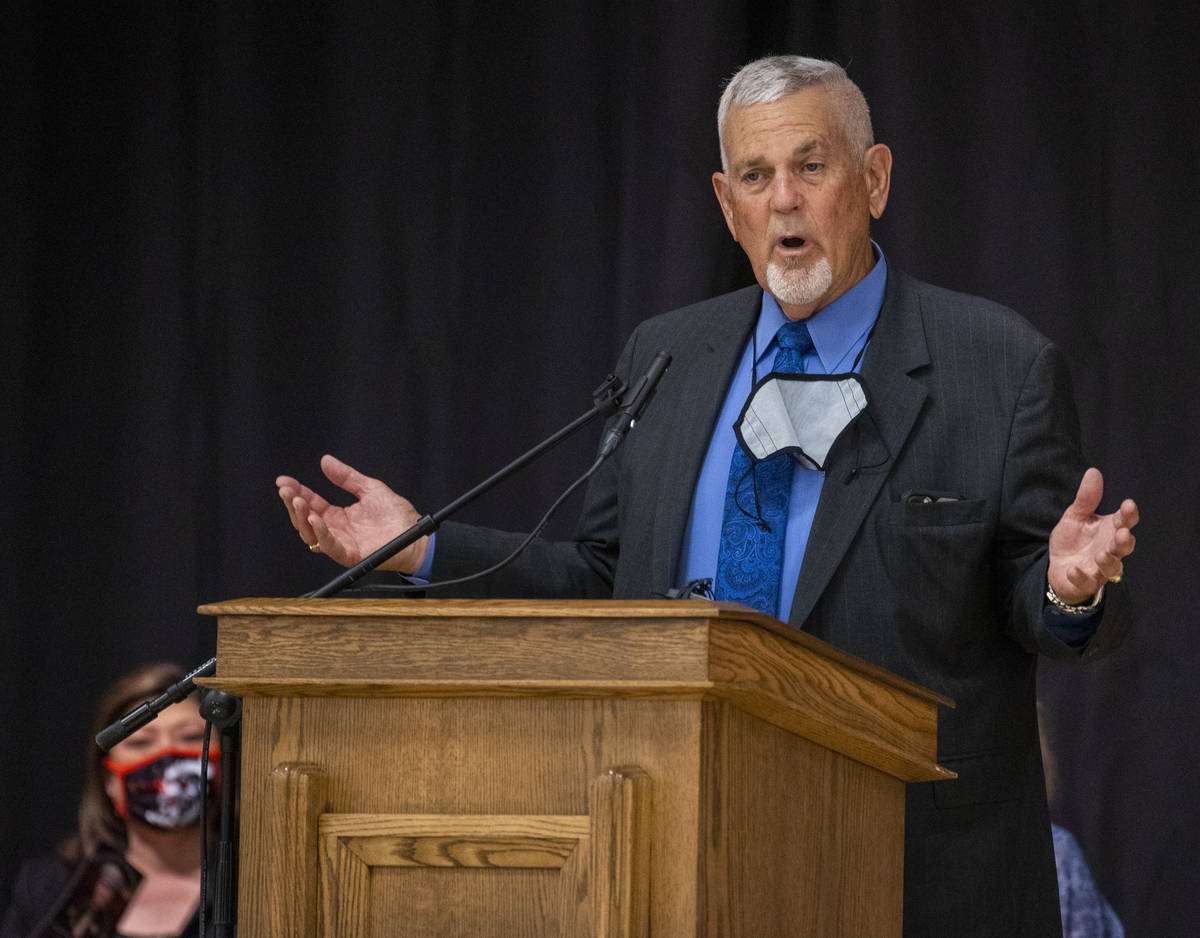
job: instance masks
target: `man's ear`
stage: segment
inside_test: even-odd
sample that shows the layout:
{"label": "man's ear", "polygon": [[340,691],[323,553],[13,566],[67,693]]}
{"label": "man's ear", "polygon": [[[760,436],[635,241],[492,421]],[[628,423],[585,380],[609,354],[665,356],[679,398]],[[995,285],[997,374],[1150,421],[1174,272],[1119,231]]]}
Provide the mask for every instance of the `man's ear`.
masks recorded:
{"label": "man's ear", "polygon": [[890,150],[885,144],[876,144],[869,149],[864,158],[864,177],[868,193],[870,214],[875,220],[881,217],[886,206],[890,189],[890,180],[892,165],[892,155]]}
{"label": "man's ear", "polygon": [[731,195],[728,182],[723,172],[715,172],[712,177],[713,187],[729,230],[735,242],[738,240],[734,218]]}

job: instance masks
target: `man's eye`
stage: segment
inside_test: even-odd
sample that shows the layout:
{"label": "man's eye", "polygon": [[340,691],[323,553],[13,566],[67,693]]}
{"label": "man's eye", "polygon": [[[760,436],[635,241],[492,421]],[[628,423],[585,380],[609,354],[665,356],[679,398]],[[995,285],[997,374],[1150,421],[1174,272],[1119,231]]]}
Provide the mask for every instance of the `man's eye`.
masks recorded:
{"label": "man's eye", "polygon": [[818,162],[809,162],[803,165],[806,172],[816,172],[823,168],[823,164]]}
{"label": "man's eye", "polygon": [[752,183],[756,182],[761,178],[761,174],[757,171],[750,171],[743,175],[743,181],[747,183]]}

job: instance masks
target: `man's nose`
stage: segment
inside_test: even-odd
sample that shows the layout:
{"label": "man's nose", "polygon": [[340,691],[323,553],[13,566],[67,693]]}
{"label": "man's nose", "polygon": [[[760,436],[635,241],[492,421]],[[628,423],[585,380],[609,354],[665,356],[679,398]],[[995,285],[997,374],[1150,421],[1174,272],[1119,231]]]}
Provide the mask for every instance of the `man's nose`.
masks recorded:
{"label": "man's nose", "polygon": [[776,173],[771,182],[770,199],[770,206],[773,211],[780,212],[789,212],[801,208],[803,204],[803,199],[799,183],[792,174],[786,173]]}

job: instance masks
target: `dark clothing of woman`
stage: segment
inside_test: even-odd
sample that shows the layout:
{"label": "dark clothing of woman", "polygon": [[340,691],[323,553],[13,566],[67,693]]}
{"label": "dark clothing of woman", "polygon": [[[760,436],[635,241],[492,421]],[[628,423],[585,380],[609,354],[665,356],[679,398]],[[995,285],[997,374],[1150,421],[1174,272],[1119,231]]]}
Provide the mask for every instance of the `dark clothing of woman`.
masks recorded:
{"label": "dark clothing of woman", "polygon": [[[0,924],[0,938],[29,938],[33,929],[41,924],[60,901],[72,875],[72,869],[58,857],[50,856],[27,861],[21,865],[13,885],[10,904]],[[199,933],[199,909],[179,934],[161,938],[195,938]],[[132,938],[119,933],[114,938]]]}

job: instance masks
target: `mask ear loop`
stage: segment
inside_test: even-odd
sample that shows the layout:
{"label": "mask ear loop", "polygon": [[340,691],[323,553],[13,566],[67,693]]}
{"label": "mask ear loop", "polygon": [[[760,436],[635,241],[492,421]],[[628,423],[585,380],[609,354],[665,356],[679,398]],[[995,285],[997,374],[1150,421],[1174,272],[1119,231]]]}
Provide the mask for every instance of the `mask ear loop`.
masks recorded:
{"label": "mask ear loop", "polygon": [[[762,515],[756,470],[758,460],[751,456],[750,466],[737,482],[734,491],[734,504],[742,514],[751,519],[765,532],[771,529]],[[742,486],[748,475],[751,479],[754,502],[754,513],[747,511],[741,504],[740,493]],[[752,333],[752,373],[751,388],[757,387],[757,326]],[[740,446],[735,435],[735,447]]]}
{"label": "mask ear loop", "polygon": [[[751,520],[764,531],[770,531],[770,526],[762,515],[756,474],[755,469],[758,464],[758,460],[753,460],[748,468],[739,479],[734,490],[734,504],[742,514]],[[754,499],[754,513],[750,512],[742,505],[740,495],[743,484],[748,476],[751,480]]]}
{"label": "mask ear loop", "polygon": [[874,427],[875,435],[883,448],[884,455],[878,462],[867,465],[862,463],[862,445],[861,436],[856,434],[855,451],[855,462],[849,471],[845,479],[845,484],[851,482],[861,470],[865,469],[869,470],[878,468],[887,464],[892,457],[885,438],[869,406],[862,412]]}

